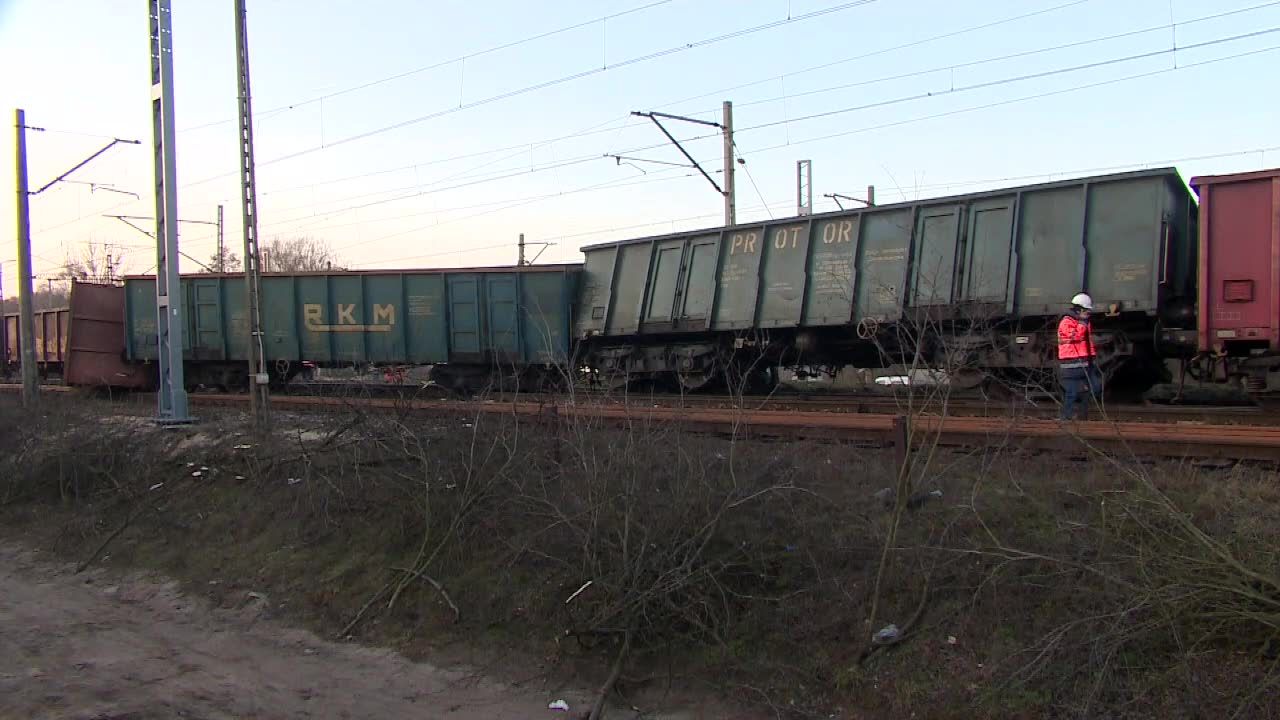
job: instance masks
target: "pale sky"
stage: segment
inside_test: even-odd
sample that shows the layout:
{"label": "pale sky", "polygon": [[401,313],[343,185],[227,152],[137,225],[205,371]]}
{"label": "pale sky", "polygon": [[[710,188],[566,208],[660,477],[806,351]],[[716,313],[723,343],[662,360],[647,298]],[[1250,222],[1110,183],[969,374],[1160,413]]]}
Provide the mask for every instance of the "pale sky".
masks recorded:
{"label": "pale sky", "polygon": [[[1174,165],[1187,177],[1280,166],[1280,95],[1275,92],[1280,43],[1280,3],[1261,0],[671,0],[435,1],[248,0],[262,237],[308,235],[325,240],[352,269],[513,264],[517,236],[555,243],[538,261],[578,261],[582,245],[720,224],[722,199],[696,171],[657,163],[618,163],[602,156],[612,153],[675,164],[684,160],[646,119],[629,117],[632,110],[654,110],[718,121],[721,100],[733,100],[738,150],[748,164],[737,175],[740,222],[796,214],[796,160],[811,159],[818,211],[836,208],[825,192],[861,196],[874,183],[880,203],[1138,167]],[[147,17],[142,0],[0,0],[0,97],[9,129],[16,106],[43,132],[28,132],[31,187],[42,185],[115,137],[143,140],[142,146],[118,146],[71,178],[138,194],[142,199],[85,184],[62,184],[31,200],[36,275],[42,280],[88,243],[109,243],[125,255],[125,270],[141,273],[154,264],[154,248],[147,237],[102,214],[153,215]],[[173,0],[180,217],[212,222],[219,202],[226,205],[227,245],[241,249],[232,0]],[[12,129],[0,144],[7,200],[0,204],[7,243],[0,250],[6,295],[15,287]],[[212,226],[184,225],[180,239],[185,252],[204,261],[215,249]],[[721,142],[714,135],[686,145],[720,183]],[[670,122],[678,138],[712,135],[714,128]]]}

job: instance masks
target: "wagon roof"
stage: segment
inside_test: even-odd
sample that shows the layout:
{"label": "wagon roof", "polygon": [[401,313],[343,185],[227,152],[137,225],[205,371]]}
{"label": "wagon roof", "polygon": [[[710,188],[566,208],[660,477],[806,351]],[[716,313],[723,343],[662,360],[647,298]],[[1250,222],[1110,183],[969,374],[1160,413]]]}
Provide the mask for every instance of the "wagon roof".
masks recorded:
{"label": "wagon roof", "polygon": [[[451,268],[416,268],[353,270],[333,270],[290,272],[263,272],[262,277],[301,277],[399,275],[490,273],[532,273],[563,272],[582,268],[581,263],[558,263],[550,264],[519,266],[494,266]],[[181,277],[206,279],[221,278],[244,278],[244,272],[231,272],[229,273],[183,273]],[[154,275],[144,274],[142,275],[127,275],[124,279],[152,279]]]}
{"label": "wagon roof", "polygon": [[1241,182],[1270,179],[1280,177],[1280,168],[1272,168],[1263,170],[1241,173],[1218,175],[1195,176],[1191,178],[1190,185],[1194,188],[1205,185]]}

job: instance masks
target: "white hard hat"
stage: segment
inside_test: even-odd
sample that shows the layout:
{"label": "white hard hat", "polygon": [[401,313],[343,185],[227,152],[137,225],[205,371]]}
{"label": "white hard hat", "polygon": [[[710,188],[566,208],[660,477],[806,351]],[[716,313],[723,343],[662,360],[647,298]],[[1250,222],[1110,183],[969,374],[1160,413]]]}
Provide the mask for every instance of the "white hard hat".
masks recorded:
{"label": "white hard hat", "polygon": [[1071,304],[1092,311],[1093,307],[1093,302],[1091,297],[1087,294],[1083,293],[1078,293],[1071,300]]}

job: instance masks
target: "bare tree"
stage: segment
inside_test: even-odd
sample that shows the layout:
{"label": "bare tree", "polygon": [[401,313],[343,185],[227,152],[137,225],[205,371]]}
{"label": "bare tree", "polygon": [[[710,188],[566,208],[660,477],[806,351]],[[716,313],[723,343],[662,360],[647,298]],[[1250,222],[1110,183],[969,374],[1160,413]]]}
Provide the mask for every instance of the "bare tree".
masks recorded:
{"label": "bare tree", "polygon": [[241,260],[236,253],[232,252],[227,248],[223,247],[220,252],[214,252],[210,257],[208,264],[211,272],[230,273],[238,272],[242,270],[242,264]]}
{"label": "bare tree", "polygon": [[108,243],[87,243],[76,255],[68,250],[62,270],[57,277],[59,282],[68,284],[72,281],[98,283],[104,284],[113,282],[118,273],[122,258],[119,250]]}
{"label": "bare tree", "polygon": [[274,238],[266,243],[263,248],[263,270],[270,272],[299,272],[329,270],[339,263],[333,251],[325,241],[309,236],[301,236],[292,238]]}

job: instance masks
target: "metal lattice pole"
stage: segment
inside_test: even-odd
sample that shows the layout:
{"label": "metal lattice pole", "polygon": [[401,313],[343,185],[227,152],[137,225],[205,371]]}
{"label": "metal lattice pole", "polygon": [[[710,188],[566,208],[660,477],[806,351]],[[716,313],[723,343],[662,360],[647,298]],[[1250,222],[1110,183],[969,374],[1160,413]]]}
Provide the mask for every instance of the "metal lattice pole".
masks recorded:
{"label": "metal lattice pole", "polygon": [[155,170],[156,230],[156,294],[159,383],[157,421],[166,424],[191,422],[184,380],[183,351],[184,314],[179,269],[175,129],[173,90],[173,48],[170,0],[147,0],[150,19],[152,105]]}
{"label": "metal lattice pole", "polygon": [[812,160],[799,160],[797,164],[797,215],[804,217],[813,213]]}
{"label": "metal lattice pole", "polygon": [[261,273],[259,240],[258,236],[254,168],[252,117],[246,7],[245,0],[236,0],[235,11],[238,82],[243,227],[244,245],[244,264],[247,299],[249,338],[249,383],[251,412],[258,427],[266,427],[269,419],[269,377],[267,373],[261,319],[260,299],[261,295]]}

